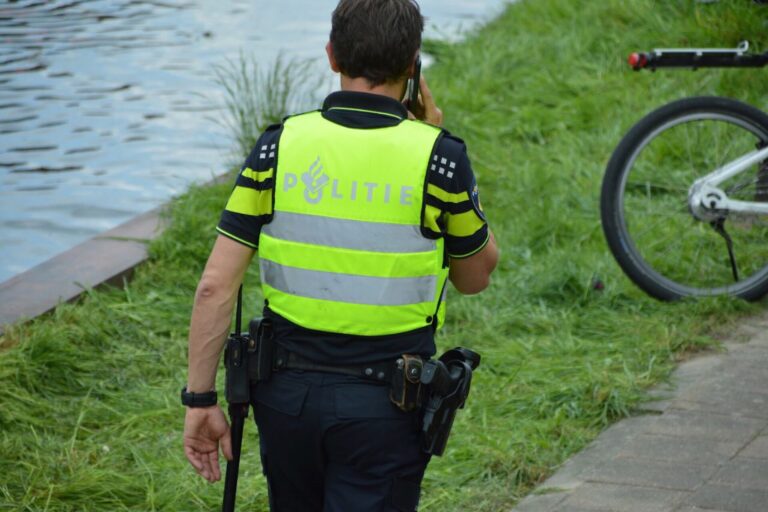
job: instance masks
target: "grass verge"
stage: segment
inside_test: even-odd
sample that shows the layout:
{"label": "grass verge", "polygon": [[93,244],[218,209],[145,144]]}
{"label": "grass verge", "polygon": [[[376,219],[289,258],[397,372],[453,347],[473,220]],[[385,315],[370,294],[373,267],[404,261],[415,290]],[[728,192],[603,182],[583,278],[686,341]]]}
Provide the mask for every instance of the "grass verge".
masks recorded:
{"label": "grass verge", "polygon": [[[639,408],[645,388],[664,380],[681,354],[713,346],[712,332],[721,332],[759,307],[725,299],[663,304],[646,297],[626,280],[604,247],[597,210],[600,179],[606,161],[623,133],[646,112],[672,99],[695,94],[721,94],[767,106],[763,70],[630,72],[622,61],[628,52],[658,46],[732,46],[746,38],[765,50],[766,7],[739,0],[703,4],[689,1],[652,2],[530,0],[511,5],[503,15],[460,44],[428,44],[439,62],[426,73],[446,115],[448,129],[466,138],[481,186],[481,196],[502,249],[502,261],[490,290],[477,297],[449,296],[449,321],[439,340],[441,349],[460,344],[479,350],[485,357],[466,410],[460,414],[445,457],[434,460],[426,476],[421,510],[498,511],[508,508],[607,425]],[[91,291],[77,304],[62,305],[52,314],[8,331],[3,337],[0,364],[0,510],[69,511],[138,510],[183,511],[219,508],[223,485],[204,485],[186,464],[181,449],[182,410],[177,395],[185,377],[186,332],[193,291],[214,237],[213,229],[231,186],[194,188],[172,204],[169,229],[150,247],[151,259],[123,289]],[[260,471],[255,435],[245,441],[238,502],[243,509],[267,510],[265,487]],[[251,312],[260,302],[253,271],[246,282]],[[596,276],[606,284],[601,292],[592,287]]]}

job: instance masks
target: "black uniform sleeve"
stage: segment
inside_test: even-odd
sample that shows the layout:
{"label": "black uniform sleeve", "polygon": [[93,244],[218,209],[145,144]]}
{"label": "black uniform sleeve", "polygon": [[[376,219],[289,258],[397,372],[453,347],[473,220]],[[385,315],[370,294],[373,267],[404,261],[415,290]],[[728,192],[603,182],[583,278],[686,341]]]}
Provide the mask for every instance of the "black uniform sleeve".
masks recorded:
{"label": "black uniform sleeve", "polygon": [[446,248],[449,256],[453,258],[466,258],[478,252],[487,244],[489,237],[488,226],[479,199],[479,194],[477,185],[463,140],[445,133],[438,142],[431,156],[427,176],[427,188],[425,198],[425,211],[423,228],[428,236],[436,237],[441,236],[445,237]]}
{"label": "black uniform sleeve", "polygon": [[262,226],[271,221],[273,212],[273,199],[274,181],[280,135],[282,131],[282,125],[272,125],[260,137],[237,177],[234,188],[217,227],[219,233],[254,249],[258,248],[258,240]]}

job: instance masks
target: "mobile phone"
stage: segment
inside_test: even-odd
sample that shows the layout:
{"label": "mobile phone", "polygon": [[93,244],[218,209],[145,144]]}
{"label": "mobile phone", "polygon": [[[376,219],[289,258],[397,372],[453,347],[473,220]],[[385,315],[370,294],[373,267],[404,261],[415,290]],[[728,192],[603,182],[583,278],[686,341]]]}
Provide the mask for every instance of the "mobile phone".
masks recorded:
{"label": "mobile phone", "polygon": [[420,85],[421,63],[420,56],[417,56],[414,68],[413,76],[407,81],[407,108],[414,113],[414,109],[418,107],[418,98]]}

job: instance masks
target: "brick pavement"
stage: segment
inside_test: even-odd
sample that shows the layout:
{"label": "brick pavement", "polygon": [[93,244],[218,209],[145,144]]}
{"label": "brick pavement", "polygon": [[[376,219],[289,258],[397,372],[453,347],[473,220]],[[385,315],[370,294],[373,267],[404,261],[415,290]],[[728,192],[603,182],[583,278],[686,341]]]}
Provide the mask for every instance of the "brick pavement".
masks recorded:
{"label": "brick pavement", "polygon": [[515,507],[512,512],[768,512],[768,314],[746,321],[721,352],[699,356],[681,364],[673,375],[672,386],[655,390],[652,395],[657,400],[643,407],[648,413],[623,420],[610,427],[585,449],[565,463],[558,471]]}

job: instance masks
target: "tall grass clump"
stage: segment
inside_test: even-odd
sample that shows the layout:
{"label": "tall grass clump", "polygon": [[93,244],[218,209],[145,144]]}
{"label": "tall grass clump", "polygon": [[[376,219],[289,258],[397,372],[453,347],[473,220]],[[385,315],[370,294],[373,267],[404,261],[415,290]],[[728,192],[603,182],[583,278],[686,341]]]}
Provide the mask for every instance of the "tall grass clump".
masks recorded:
{"label": "tall grass clump", "polygon": [[234,137],[240,155],[247,155],[254,146],[261,132],[269,125],[280,122],[287,114],[299,112],[316,107],[320,97],[329,90],[328,75],[319,72],[317,64],[311,60],[286,57],[281,53],[270,66],[262,67],[254,56],[248,57],[241,53],[237,60],[230,60],[214,68],[217,83],[225,93],[225,107],[227,114],[224,123]]}
{"label": "tall grass clump", "polygon": [[[425,72],[450,129],[466,140],[479,183],[481,199],[503,254],[491,287],[476,298],[449,293],[447,323],[438,338],[439,350],[462,344],[484,355],[467,406],[458,416],[445,456],[433,460],[426,474],[420,511],[494,512],[506,510],[612,422],[642,410],[645,389],[667,379],[677,360],[696,351],[712,349],[744,317],[761,307],[725,298],[663,303],[648,298],[624,277],[608,252],[600,229],[598,198],[603,169],[620,137],[645,113],[673,99],[696,94],[724,94],[766,108],[765,70],[714,70],[632,73],[623,61],[630,51],[672,46],[731,47],[748,38],[759,52],[768,46],[765,25],[768,8],[743,0],[700,3],[689,0],[655,1],[524,0],[510,5],[504,14],[460,43],[435,45],[437,64]],[[151,258],[124,287],[89,291],[77,304],[62,305],[54,313],[7,331],[0,350],[0,510],[51,511],[157,510],[175,512],[217,509],[223,485],[205,485],[187,465],[180,447],[184,414],[177,395],[185,379],[187,325],[195,286],[214,238],[214,228],[232,186],[225,184],[206,188],[194,187],[170,206],[168,230],[150,246]],[[242,510],[267,511],[266,485],[260,471],[253,425],[247,427],[238,500]],[[261,303],[254,268],[246,279],[246,314],[257,314]]]}

